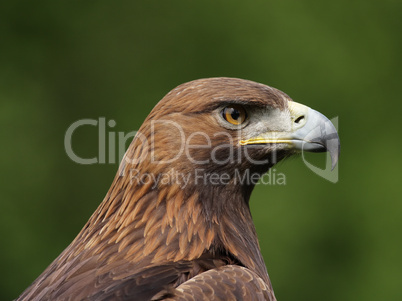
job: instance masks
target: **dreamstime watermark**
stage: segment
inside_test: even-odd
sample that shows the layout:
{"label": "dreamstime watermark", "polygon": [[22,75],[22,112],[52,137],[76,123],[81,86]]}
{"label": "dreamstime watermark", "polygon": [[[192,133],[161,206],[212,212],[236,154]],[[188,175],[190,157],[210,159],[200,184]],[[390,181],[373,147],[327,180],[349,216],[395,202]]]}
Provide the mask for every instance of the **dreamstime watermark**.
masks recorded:
{"label": "dreamstime watermark", "polygon": [[[145,136],[142,132],[132,131],[127,133],[113,130],[116,125],[114,120],[107,121],[103,116],[97,119],[81,119],[71,124],[67,130],[64,139],[65,152],[71,160],[79,164],[114,164],[125,160],[129,163],[138,163],[148,157],[151,162],[169,164],[186,157],[188,161],[198,166],[209,164],[224,165],[245,160],[253,165],[272,164],[277,162],[277,154],[274,148],[267,158],[257,160],[251,156],[247,147],[239,148],[238,143],[242,130],[238,131],[238,137],[234,137],[226,131],[210,134],[200,131],[193,132],[187,136],[180,124],[171,120],[161,120],[151,121],[151,133],[155,133],[158,127],[167,127],[173,132],[177,143],[172,156],[160,159],[155,152],[155,135]],[[84,127],[90,127],[95,128],[98,139],[98,153],[91,158],[84,158],[75,152],[73,148],[73,136]],[[326,163],[323,169],[307,161],[302,148],[302,159],[306,166],[315,173],[329,181],[334,183],[338,182],[338,165],[332,170],[330,153],[326,153]],[[142,152],[141,156],[130,158],[125,155],[128,142],[134,139],[139,139],[143,149],[148,151]],[[265,181],[263,176],[260,180],[260,175],[248,175],[243,181],[255,182],[271,185],[282,185],[287,182],[284,175],[273,180]],[[326,122],[329,124],[314,129],[306,136],[317,137],[332,129],[331,122],[338,129],[338,117]],[[202,179],[208,182],[225,182],[225,173],[209,175],[201,168],[198,172],[202,174]],[[171,174],[161,174],[152,178],[151,174],[141,176],[140,180],[152,179],[154,183],[173,179]],[[175,179],[176,183],[186,184],[186,177],[191,177],[195,180],[202,181],[196,174],[192,175],[179,174]],[[220,139],[226,143],[213,146],[213,141]],[[196,156],[198,152],[208,153],[209,157]],[[131,175],[132,181],[139,178]],[[218,179],[219,174],[223,177]]]}

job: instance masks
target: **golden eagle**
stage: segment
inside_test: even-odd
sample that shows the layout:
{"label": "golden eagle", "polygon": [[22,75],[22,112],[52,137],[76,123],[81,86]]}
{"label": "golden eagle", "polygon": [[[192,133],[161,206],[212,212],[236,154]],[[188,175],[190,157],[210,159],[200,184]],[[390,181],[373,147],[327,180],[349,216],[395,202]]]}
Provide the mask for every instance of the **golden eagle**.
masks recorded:
{"label": "golden eagle", "polygon": [[182,84],[170,92],[156,105],[140,128],[124,156],[116,176],[105,198],[75,239],[16,300],[276,300],[261,253],[249,206],[250,195],[258,179],[280,160],[304,150],[316,152],[329,151],[334,167],[338,159],[340,148],[339,139],[334,127],[325,116],[305,106],[292,101],[286,94],[274,88],[251,81],[232,78],[206,78]]}

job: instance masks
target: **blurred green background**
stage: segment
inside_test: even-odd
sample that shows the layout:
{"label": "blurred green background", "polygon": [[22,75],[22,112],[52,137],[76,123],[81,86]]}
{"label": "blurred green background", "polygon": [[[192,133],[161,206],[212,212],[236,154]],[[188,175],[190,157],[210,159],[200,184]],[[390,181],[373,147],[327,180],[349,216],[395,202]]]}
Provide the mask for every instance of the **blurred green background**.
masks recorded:
{"label": "blurred green background", "polygon": [[[202,77],[225,76],[244,78],[264,83],[285,91],[295,100],[316,109],[330,118],[338,116],[342,151],[339,164],[339,183],[333,184],[316,175],[298,157],[276,166],[276,173],[285,173],[287,185],[258,185],[252,197],[252,211],[269,272],[278,300],[402,300],[402,255],[401,140],[401,19],[401,0],[345,1],[220,1],[3,1],[0,5],[0,117],[1,122],[0,175],[1,179],[0,208],[0,300],[9,300],[18,296],[72,240],[104,197],[115,174],[118,164],[79,165],[68,158],[64,148],[64,134],[73,122],[85,118],[115,120],[116,126],[106,130],[127,133],[137,129],[155,104],[171,89],[184,82]],[[82,157],[95,157],[98,151],[97,128],[88,126],[76,132],[73,141],[74,151]]]}

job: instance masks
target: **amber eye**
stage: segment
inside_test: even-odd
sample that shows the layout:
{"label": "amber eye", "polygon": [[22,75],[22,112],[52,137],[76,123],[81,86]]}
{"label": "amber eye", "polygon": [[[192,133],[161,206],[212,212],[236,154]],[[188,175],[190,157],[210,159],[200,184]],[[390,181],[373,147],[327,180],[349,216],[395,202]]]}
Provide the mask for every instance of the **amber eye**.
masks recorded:
{"label": "amber eye", "polygon": [[247,118],[247,114],[245,110],[242,106],[238,105],[231,105],[223,109],[222,114],[223,118],[228,122],[234,125],[239,125],[243,123]]}

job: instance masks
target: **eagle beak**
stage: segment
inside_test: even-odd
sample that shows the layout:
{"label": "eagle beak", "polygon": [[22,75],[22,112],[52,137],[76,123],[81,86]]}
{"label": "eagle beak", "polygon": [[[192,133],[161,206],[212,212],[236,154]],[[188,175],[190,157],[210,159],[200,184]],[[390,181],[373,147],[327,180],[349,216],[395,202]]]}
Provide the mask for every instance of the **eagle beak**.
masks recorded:
{"label": "eagle beak", "polygon": [[332,170],[336,166],[340,152],[340,142],[338,134],[335,127],[327,117],[320,113],[304,105],[292,101],[288,103],[291,121],[291,127],[290,131],[282,132],[271,132],[262,134],[262,135],[238,142],[242,145],[265,144],[286,144],[289,149],[312,152],[323,152],[328,151],[330,155],[332,163]]}

